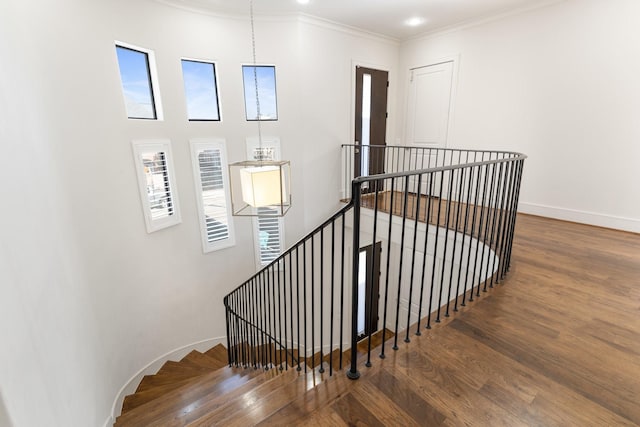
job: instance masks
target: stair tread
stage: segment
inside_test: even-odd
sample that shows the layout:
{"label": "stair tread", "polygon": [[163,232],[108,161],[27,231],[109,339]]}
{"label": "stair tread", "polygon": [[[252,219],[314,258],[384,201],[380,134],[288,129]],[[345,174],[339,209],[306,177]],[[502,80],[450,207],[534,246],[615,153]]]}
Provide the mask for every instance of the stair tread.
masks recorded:
{"label": "stair tread", "polygon": [[313,392],[308,391],[297,396],[269,416],[259,419],[255,417],[250,418],[251,424],[264,425],[284,425],[299,424],[302,418],[309,417],[312,413],[330,405],[330,404],[349,392],[351,380],[347,379],[345,375],[338,374],[330,377],[325,375],[320,383],[315,385]]}
{"label": "stair tread", "polygon": [[192,379],[187,379],[167,384],[155,386],[151,389],[125,396],[122,408],[122,412],[125,413],[130,411],[169,392],[186,384],[192,381]]}
{"label": "stair tread", "polygon": [[206,394],[188,404],[188,411],[184,409],[187,405],[176,405],[162,417],[155,420],[150,425],[155,426],[170,427],[187,425],[196,422],[202,422],[201,418],[205,418],[211,422],[216,421],[227,414],[237,414],[237,406],[233,405],[231,409],[227,408],[231,403],[243,400],[251,395],[255,396],[256,394],[265,393],[264,386],[268,383],[270,387],[276,387],[282,382],[292,381],[296,376],[288,373],[275,370],[268,371],[258,371],[262,373],[251,378],[243,384],[222,392]]}
{"label": "stair tread", "polygon": [[186,372],[184,373],[163,373],[152,375],[147,375],[143,377],[136,390],[136,394],[137,393],[147,390],[156,386],[177,382],[197,377],[204,374],[203,373],[191,372]]}
{"label": "stair tread", "polygon": [[196,366],[190,363],[184,362],[170,361],[166,361],[160,369],[156,374],[190,373],[206,373],[211,371],[210,369],[201,367],[202,366]]}
{"label": "stair tread", "polygon": [[145,404],[165,395],[173,390],[177,389],[189,384],[198,382],[201,377],[206,377],[208,381],[222,381],[230,377],[237,376],[244,376],[247,374],[236,372],[230,368],[211,371],[211,370],[204,371],[197,375],[189,378],[184,378],[174,382],[156,385],[150,388],[138,391],[133,394],[126,396],[123,402],[122,410],[122,414],[126,414],[140,406]]}
{"label": "stair tread", "polygon": [[193,350],[184,357],[181,362],[185,361],[196,365],[215,370],[227,365],[203,353]]}
{"label": "stair tread", "polygon": [[300,373],[295,370],[289,370],[287,374],[279,376],[246,393],[242,397],[234,399],[223,406],[193,421],[189,426],[209,426],[213,424],[229,426],[239,426],[254,425],[259,421],[289,403],[297,394],[304,393],[322,380],[322,376],[316,372]]}
{"label": "stair tread", "polygon": [[228,365],[228,352],[226,348],[222,344],[218,344],[205,352],[203,353],[224,364]]}
{"label": "stair tread", "polygon": [[[124,413],[116,419],[116,426],[129,426],[150,425],[150,422],[156,419],[191,410],[193,403],[207,396],[221,396],[261,375],[264,371],[251,369],[252,373],[242,372],[238,369],[227,367],[196,378],[145,403]],[[267,375],[278,375],[276,372]]]}

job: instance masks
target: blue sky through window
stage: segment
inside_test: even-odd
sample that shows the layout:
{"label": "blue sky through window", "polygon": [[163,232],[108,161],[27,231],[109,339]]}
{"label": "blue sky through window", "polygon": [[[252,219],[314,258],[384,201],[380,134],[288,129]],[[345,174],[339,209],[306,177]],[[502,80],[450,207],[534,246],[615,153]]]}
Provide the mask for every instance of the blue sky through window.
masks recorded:
{"label": "blue sky through window", "polygon": [[149,67],[148,57],[147,53],[138,51],[120,46],[116,46],[119,67],[128,118],[156,119],[156,113],[153,98]]}
{"label": "blue sky through window", "polygon": [[220,120],[219,111],[215,71],[215,65],[211,63],[187,60],[182,60],[182,67],[188,115],[189,120],[210,120],[215,121]]}
{"label": "blue sky through window", "polygon": [[[257,76],[259,92],[260,110],[260,120],[278,120],[277,110],[276,89],[275,66],[263,66],[257,65]],[[258,120],[257,113],[254,66],[243,66],[243,74],[245,101],[246,116],[247,120]]]}

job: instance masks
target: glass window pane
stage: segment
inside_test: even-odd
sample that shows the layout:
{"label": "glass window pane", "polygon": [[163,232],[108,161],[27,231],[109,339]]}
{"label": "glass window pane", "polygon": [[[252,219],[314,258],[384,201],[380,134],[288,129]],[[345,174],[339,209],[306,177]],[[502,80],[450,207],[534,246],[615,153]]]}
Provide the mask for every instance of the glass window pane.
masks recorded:
{"label": "glass window pane", "polygon": [[[245,98],[245,107],[247,120],[278,120],[277,110],[275,66],[243,66],[243,75]],[[258,95],[260,106],[260,117],[258,118],[256,95],[256,78],[258,83]]]}
{"label": "glass window pane", "polygon": [[147,196],[151,213],[151,220],[161,219],[173,215],[173,206],[171,196],[171,191],[166,160],[166,154],[163,152],[146,152],[142,154],[142,159],[144,166],[144,172],[146,183]]}
{"label": "glass window pane", "polygon": [[198,155],[198,160],[201,183],[201,194],[205,218],[206,228],[206,238],[209,243],[229,238],[228,215],[226,201],[226,196],[224,186],[222,163],[220,149],[202,150]]}
{"label": "glass window pane", "polygon": [[215,71],[215,65],[211,63],[187,60],[182,60],[182,66],[185,92],[187,103],[188,119],[194,121],[199,120],[220,121],[217,90]]}
{"label": "glass window pane", "polygon": [[117,56],[128,118],[157,119],[153,95],[149,66],[148,54],[143,52],[116,45]]}

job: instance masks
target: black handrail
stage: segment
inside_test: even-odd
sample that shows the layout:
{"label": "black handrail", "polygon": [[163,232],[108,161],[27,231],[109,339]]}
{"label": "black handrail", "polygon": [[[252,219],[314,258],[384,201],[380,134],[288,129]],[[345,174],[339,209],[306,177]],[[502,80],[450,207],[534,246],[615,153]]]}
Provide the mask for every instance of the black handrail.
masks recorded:
{"label": "black handrail", "polygon": [[[357,146],[344,144],[343,149],[345,187],[346,205],[225,297],[229,363],[233,365],[287,369],[290,365],[299,370],[318,367],[322,374],[326,362],[331,376],[335,368],[343,369],[345,345],[350,346],[348,378],[358,378],[358,339],[363,331],[368,339],[365,366],[370,366],[374,329],[381,328],[381,358],[385,358],[385,340],[394,335],[393,350],[399,350],[398,338],[403,331],[404,342],[410,342],[410,326],[416,323],[415,335],[455,312],[501,281],[509,268],[523,165],[526,156],[520,153],[501,151],[444,149],[396,146]],[[382,252],[376,266],[385,272],[373,270],[376,260],[360,269],[360,247],[369,243]],[[379,301],[371,299],[375,274],[385,278]],[[371,175],[352,177],[355,161],[366,161]],[[370,315],[382,309],[382,325]],[[345,245],[350,233],[351,248]],[[346,287],[349,273],[352,287]],[[343,322],[349,315],[352,322]],[[360,302],[359,293],[366,297]]]}

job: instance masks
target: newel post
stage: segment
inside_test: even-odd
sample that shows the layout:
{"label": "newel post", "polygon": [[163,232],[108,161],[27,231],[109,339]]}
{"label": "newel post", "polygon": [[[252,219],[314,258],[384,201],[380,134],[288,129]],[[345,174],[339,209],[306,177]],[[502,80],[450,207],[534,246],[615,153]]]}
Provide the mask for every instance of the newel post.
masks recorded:
{"label": "newel post", "polygon": [[353,217],[353,225],[352,264],[352,305],[351,340],[351,356],[350,360],[351,366],[347,373],[348,378],[354,380],[359,378],[360,374],[357,369],[357,339],[358,293],[359,254],[360,238],[360,219],[361,197],[361,184],[353,180],[352,185]]}

